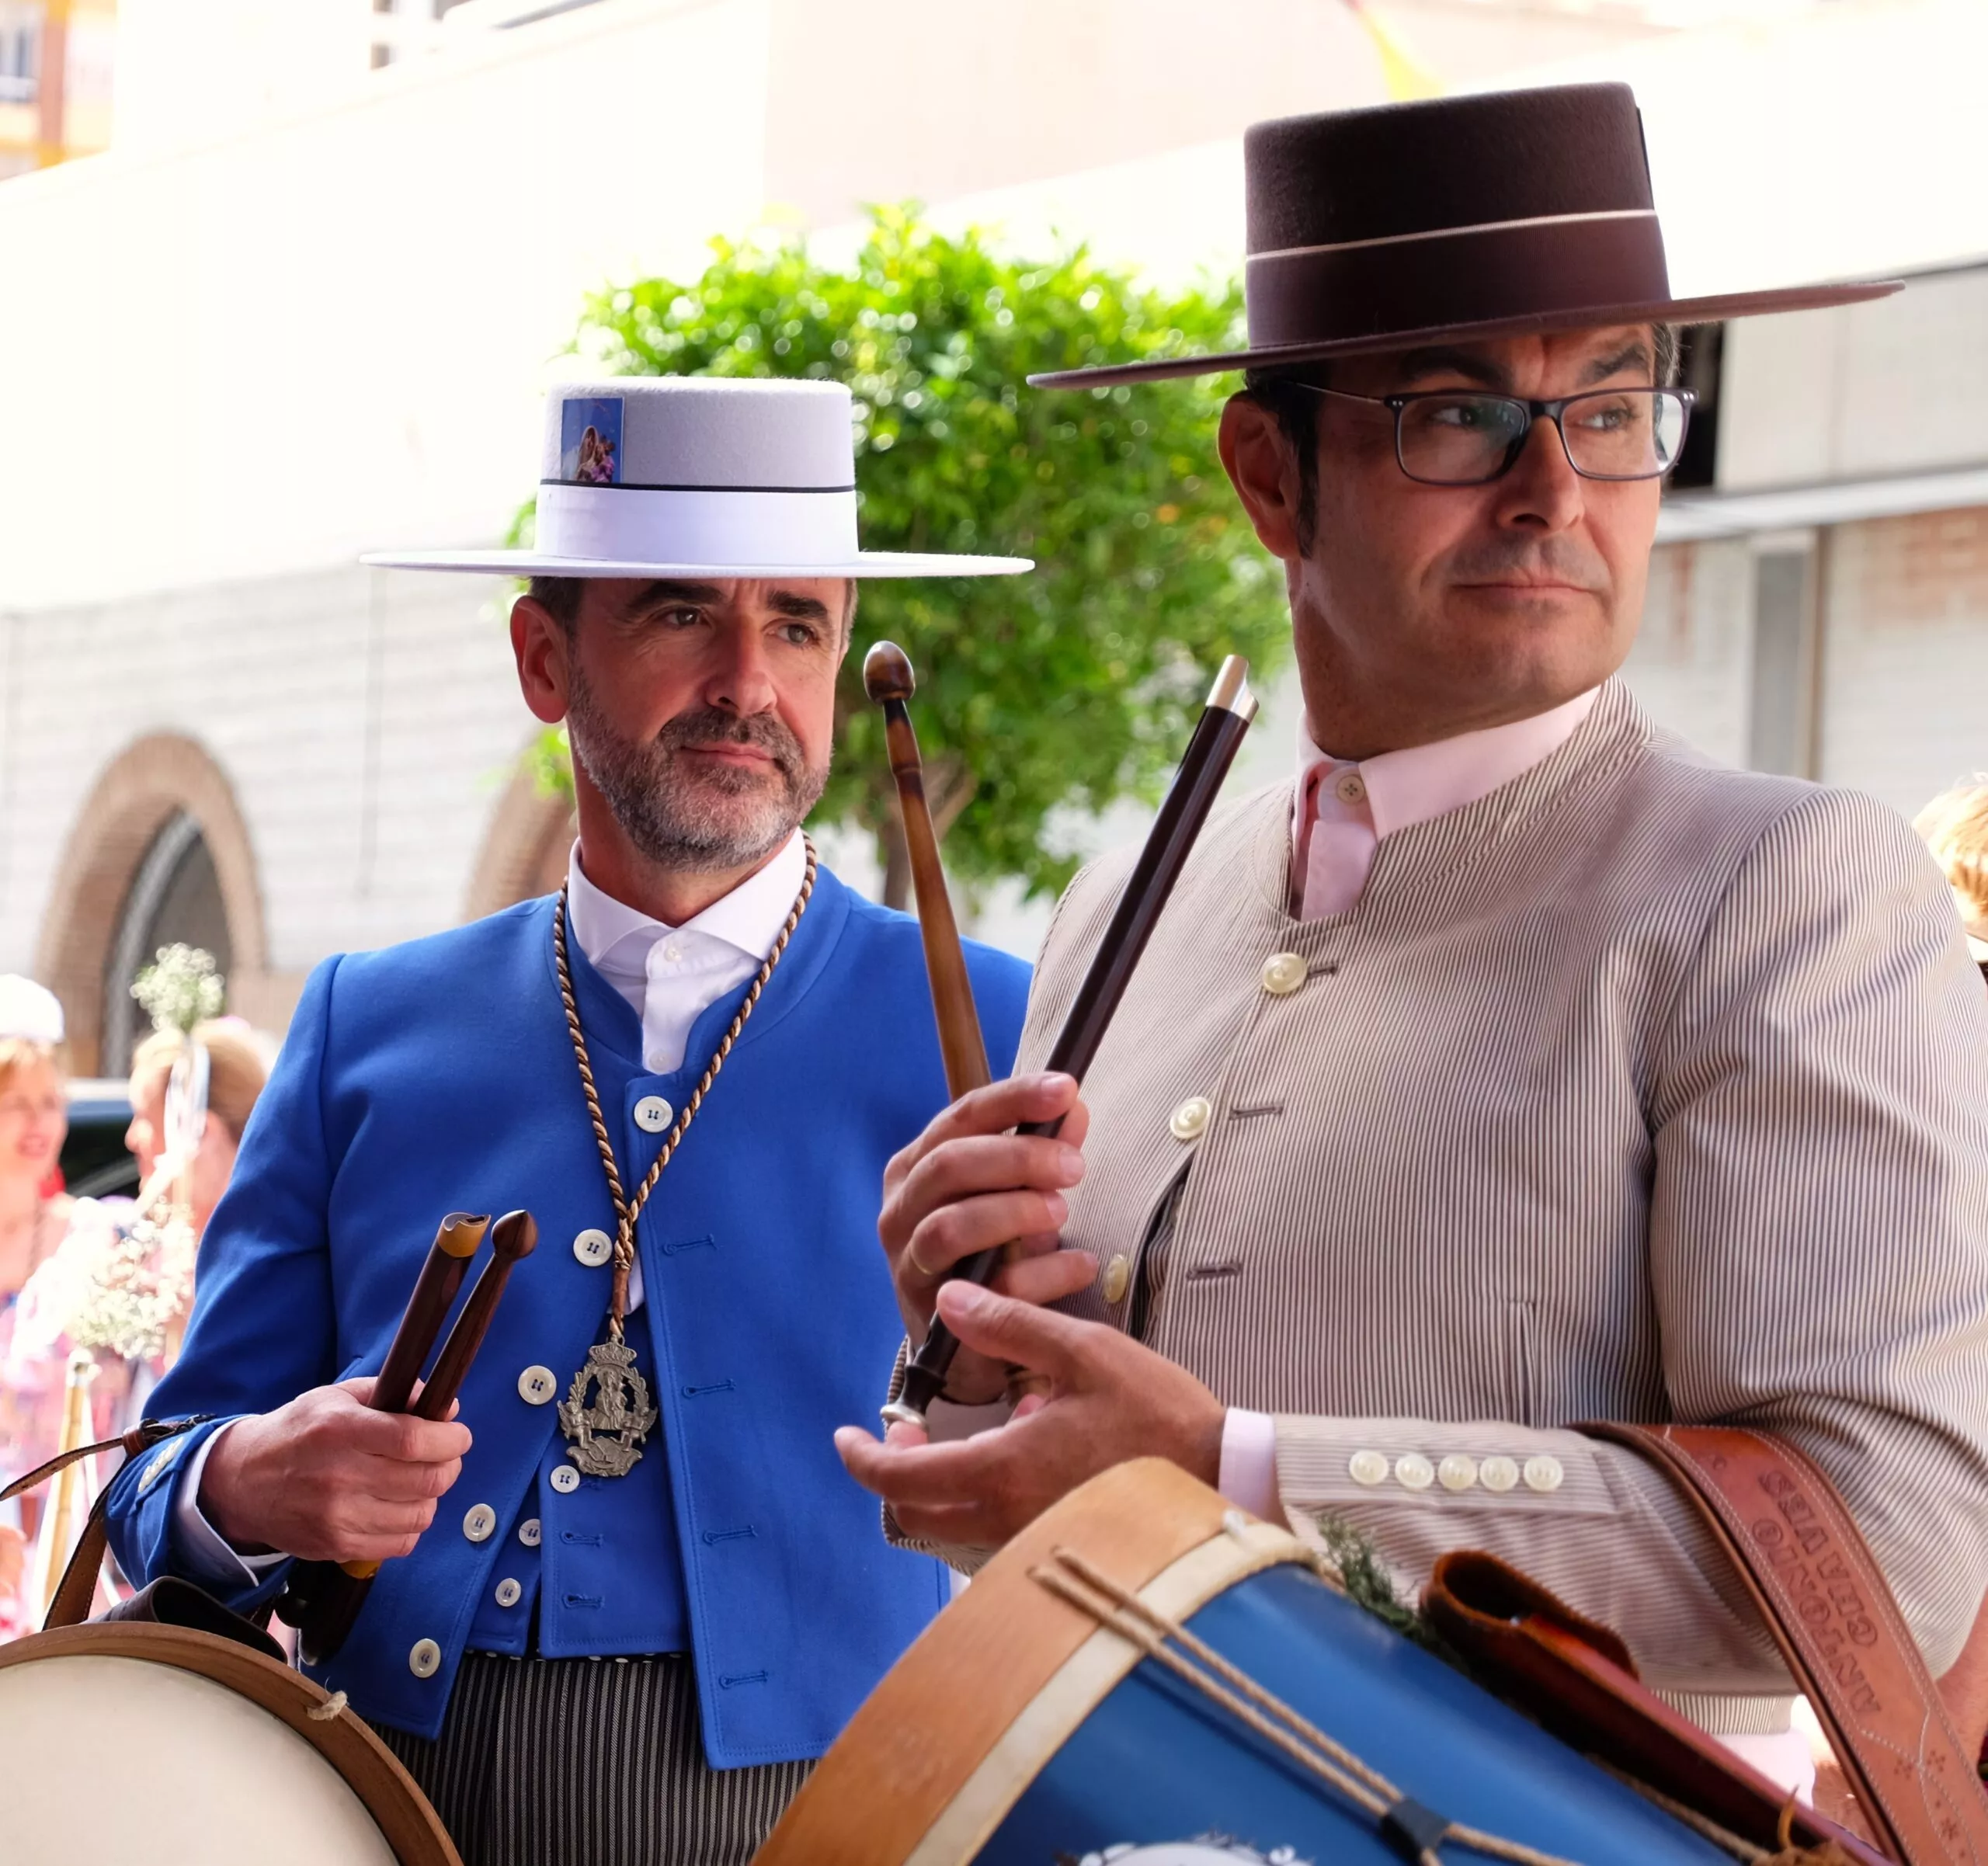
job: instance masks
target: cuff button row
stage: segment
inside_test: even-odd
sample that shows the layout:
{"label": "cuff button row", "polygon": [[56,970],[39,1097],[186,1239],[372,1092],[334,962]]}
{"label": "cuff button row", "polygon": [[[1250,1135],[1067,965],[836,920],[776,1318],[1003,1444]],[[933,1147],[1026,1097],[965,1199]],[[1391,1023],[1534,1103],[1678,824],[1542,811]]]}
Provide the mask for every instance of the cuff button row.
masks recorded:
{"label": "cuff button row", "polygon": [[1558,1490],[1564,1481],[1564,1468],[1557,1458],[1541,1454],[1527,1459],[1523,1468],[1511,1458],[1499,1455],[1479,1461],[1464,1454],[1446,1454],[1438,1466],[1420,1453],[1409,1452],[1392,1461],[1376,1450],[1357,1451],[1348,1461],[1348,1474],[1354,1482],[1368,1489],[1386,1482],[1391,1472],[1396,1483],[1413,1492],[1427,1491],[1435,1482],[1452,1493],[1465,1491],[1479,1483],[1496,1494],[1510,1492],[1522,1481],[1527,1488],[1541,1495]]}

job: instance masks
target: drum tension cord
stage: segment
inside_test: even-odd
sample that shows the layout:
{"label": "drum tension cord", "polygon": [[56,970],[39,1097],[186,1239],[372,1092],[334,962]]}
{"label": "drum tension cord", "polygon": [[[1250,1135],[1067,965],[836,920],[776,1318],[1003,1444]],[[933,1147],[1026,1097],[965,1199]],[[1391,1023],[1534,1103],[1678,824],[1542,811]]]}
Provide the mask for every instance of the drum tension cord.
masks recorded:
{"label": "drum tension cord", "polygon": [[1183,1626],[1155,1610],[1069,1548],[1053,1550],[1054,1565],[1030,1569],[1034,1581],[1139,1649],[1373,1818],[1382,1840],[1410,1866],[1442,1866],[1440,1848],[1445,1840],[1517,1866],[1573,1866],[1563,1858],[1452,1820],[1418,1802]]}

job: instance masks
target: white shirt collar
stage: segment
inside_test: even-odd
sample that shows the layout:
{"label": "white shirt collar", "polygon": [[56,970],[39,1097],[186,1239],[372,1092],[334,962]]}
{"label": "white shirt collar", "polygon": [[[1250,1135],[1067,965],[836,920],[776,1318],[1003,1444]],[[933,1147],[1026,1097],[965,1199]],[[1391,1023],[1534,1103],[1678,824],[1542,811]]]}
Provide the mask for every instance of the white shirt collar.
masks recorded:
{"label": "white shirt collar", "polygon": [[611,979],[643,978],[650,948],[670,933],[694,932],[722,941],[759,964],[769,954],[792,909],[806,870],[803,835],[798,829],[773,857],[745,881],[677,928],[657,920],[601,890],[585,873],[577,841],[568,860],[568,904],[572,936],[595,968]]}

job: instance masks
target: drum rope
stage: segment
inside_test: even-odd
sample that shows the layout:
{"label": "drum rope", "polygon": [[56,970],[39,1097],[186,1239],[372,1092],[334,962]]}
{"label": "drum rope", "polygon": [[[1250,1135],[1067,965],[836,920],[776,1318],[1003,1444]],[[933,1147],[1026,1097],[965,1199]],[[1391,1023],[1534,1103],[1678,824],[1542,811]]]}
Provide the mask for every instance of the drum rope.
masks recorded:
{"label": "drum rope", "polygon": [[[1073,1550],[1059,1546],[1052,1552],[1061,1569],[1038,1566],[1030,1572],[1036,1583],[1129,1642],[1376,1819],[1388,1839],[1422,1866],[1442,1866],[1438,1850],[1444,1840],[1517,1866],[1574,1866],[1564,1858],[1433,1814],[1186,1628],[1117,1583]],[[1411,1854],[1398,1836],[1418,1843]]]}
{"label": "drum rope", "polygon": [[1792,1802],[1783,1809],[1781,1845],[1779,1853],[1754,1845],[1698,1811],[1618,1767],[1603,1757],[1590,1753],[1587,1760],[1712,1843],[1747,1866],[1762,1866],[1760,1863],[1802,1857],[1794,1849],[1788,1830],[1793,1805]]}

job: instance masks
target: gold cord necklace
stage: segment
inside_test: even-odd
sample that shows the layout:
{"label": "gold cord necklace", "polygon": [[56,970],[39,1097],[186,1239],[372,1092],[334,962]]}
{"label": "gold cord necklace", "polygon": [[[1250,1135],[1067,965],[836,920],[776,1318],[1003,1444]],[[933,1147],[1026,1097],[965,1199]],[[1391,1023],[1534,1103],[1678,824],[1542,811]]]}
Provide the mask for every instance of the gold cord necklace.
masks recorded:
{"label": "gold cord necklace", "polygon": [[[623,1340],[628,1283],[634,1260],[637,1221],[748,1021],[808,906],[815,885],[818,862],[812,840],[804,836],[806,870],[794,905],[735,1014],[631,1201],[626,1196],[601,1107],[572,981],[568,952],[568,885],[562,888],[555,910],[553,939],[561,1002],[590,1120],[617,1218],[606,1338],[594,1345],[558,1411],[572,1462],[586,1475],[603,1477],[624,1475],[641,1457],[641,1447],[659,1416],[645,1382],[634,1368],[635,1353]],[[589,1388],[598,1389],[593,1404],[589,1405]]]}

